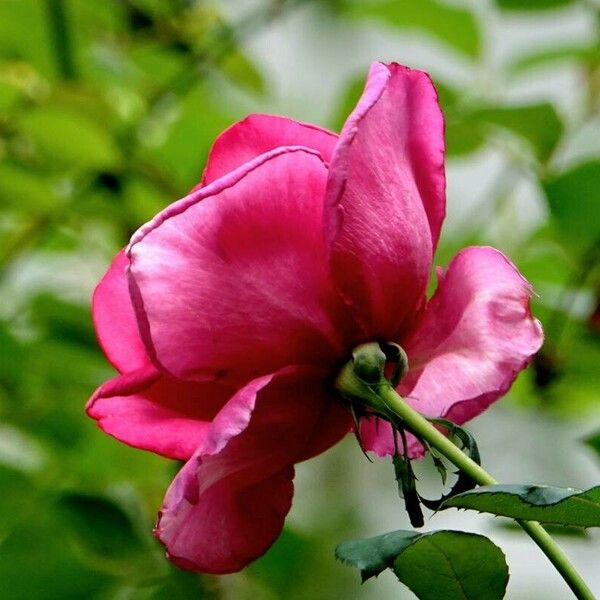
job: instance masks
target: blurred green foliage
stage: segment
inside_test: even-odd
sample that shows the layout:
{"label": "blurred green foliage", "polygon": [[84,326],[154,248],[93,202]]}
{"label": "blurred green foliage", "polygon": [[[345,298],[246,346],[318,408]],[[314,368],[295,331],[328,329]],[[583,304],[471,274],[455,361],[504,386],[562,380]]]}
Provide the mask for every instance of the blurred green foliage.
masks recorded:
{"label": "blurred green foliage", "polygon": [[[352,27],[380,28],[388,35],[409,33],[432,42],[435,51],[477,68],[484,60],[486,33],[481,14],[459,3],[430,0],[382,1],[334,0],[262,0],[234,18],[216,2],[196,0],[0,0],[0,407],[0,599],[31,599],[326,598],[342,597],[352,580],[332,563],[331,549],[352,523],[346,516],[325,526],[319,540],[287,530],[269,554],[229,584],[182,572],[169,565],[150,535],[157,506],[178,465],[118,443],[98,431],[82,410],[87,397],[111,372],[96,345],[87,302],[67,284],[74,279],[87,293],[104,266],[141,223],[196,184],[212,139],[245,112],[244,103],[230,98],[252,97],[255,103],[271,94],[262,69],[247,52],[245,43],[302,3],[319,18],[333,18]],[[563,161],[562,149],[575,142],[578,131],[598,121],[600,106],[600,14],[591,2],[571,0],[495,0],[497,15],[523,19],[539,11],[546,16],[577,4],[597,30],[594,43],[548,41],[547,50],[521,51],[504,62],[498,75],[506,83],[567,63],[581,75],[582,114],[566,116],[551,100],[506,101],[494,88],[461,86],[433,73],[446,117],[449,158],[469,162],[488,147],[503,153],[509,169],[490,199],[498,222],[518,182],[532,184],[544,200],[548,218],[507,249],[540,294],[533,303],[548,332],[544,349],[514,388],[513,400],[532,410],[546,410],[565,417],[598,412],[600,389],[600,156],[583,161]],[[325,125],[338,129],[361,91],[365,69],[349,78]],[[486,230],[474,221],[443,242],[437,261],[441,265],[464,243],[488,243]],[[590,432],[589,445],[599,451],[598,434]],[[299,580],[301,570],[321,575]]]}

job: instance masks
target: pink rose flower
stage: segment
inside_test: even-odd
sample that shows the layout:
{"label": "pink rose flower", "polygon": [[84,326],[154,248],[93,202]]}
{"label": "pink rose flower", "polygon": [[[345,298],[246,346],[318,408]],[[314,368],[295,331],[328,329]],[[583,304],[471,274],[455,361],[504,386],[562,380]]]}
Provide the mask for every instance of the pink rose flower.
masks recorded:
{"label": "pink rose flower", "polygon": [[[542,343],[542,329],[529,310],[530,286],[506,257],[489,246],[464,248],[438,276],[438,289],[430,300],[424,296],[445,211],[444,122],[432,82],[425,73],[394,64],[373,64],[363,95],[339,134],[277,116],[252,115],[223,132],[212,148],[201,184],[137,231],[126,251],[119,253],[94,293],[93,316],[100,344],[119,375],[99,387],[87,405],[87,412],[105,432],[128,444],[186,462],[167,491],[155,531],[173,561],[184,568],[213,573],[235,572],[263,554],[279,535],[292,500],[294,464],[325,451],[352,429],[350,414],[332,388],[332,381],[357,344],[382,339],[400,344],[408,354],[410,370],[397,389],[419,412],[461,423],[477,415],[505,392]],[[383,457],[395,452],[390,425],[363,419],[360,432],[366,448]]]}

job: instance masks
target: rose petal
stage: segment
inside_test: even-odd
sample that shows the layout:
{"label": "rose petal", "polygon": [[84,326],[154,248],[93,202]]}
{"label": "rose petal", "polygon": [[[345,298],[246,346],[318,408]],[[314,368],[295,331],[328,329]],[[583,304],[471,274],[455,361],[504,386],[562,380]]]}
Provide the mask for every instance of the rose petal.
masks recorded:
{"label": "rose petal", "polygon": [[178,378],[204,380],[220,376],[241,382],[289,364],[324,364],[336,359],[347,344],[344,337],[350,323],[329,276],[322,233],[322,198],[327,172],[320,156],[313,151],[291,147],[276,150],[260,157],[169,207],[134,235],[130,248],[130,277],[138,319],[143,323],[142,334],[155,362]]}
{"label": "rose petal", "polygon": [[[410,371],[397,389],[417,411],[432,417],[445,417],[459,425],[473,418],[506,393],[519,372],[525,367],[542,344],[543,335],[540,323],[532,317],[530,310],[531,287],[514,266],[502,253],[490,247],[471,247],[463,250],[453,259],[445,273],[440,271],[438,289],[426,307],[415,328],[407,338],[401,342],[409,357]],[[393,453],[393,441],[390,432],[384,428],[376,439],[369,438],[369,447],[381,455]]]}
{"label": "rose petal", "polygon": [[[348,427],[348,414],[344,417],[346,426],[345,430],[335,421],[323,417],[329,413],[329,405],[340,401],[326,393],[322,373],[308,368],[290,367],[277,373],[254,380],[234,396],[215,421],[215,436],[207,437],[205,443],[179,473],[167,492],[157,525],[156,535],[166,546],[170,558],[184,568],[213,573],[227,573],[239,570],[264,553],[279,535],[292,501],[294,462],[315,453],[315,435],[323,440],[323,433],[330,429],[338,433],[329,436],[329,446],[338,441]],[[224,426],[225,421],[231,423],[229,430]],[[318,451],[326,449],[322,442]]]}
{"label": "rose petal", "polygon": [[116,377],[98,388],[86,407],[87,414],[96,420],[103,431],[129,445],[154,452],[173,459],[188,460],[208,433],[212,420],[235,392],[233,388],[215,382],[205,383],[187,383],[159,373],[153,366]]}
{"label": "rose petal", "polygon": [[386,65],[375,63],[371,69],[364,93],[344,126],[331,163],[327,194],[327,235],[331,246],[331,263],[338,286],[368,336],[389,339],[400,334],[410,323],[423,297],[445,209],[445,196],[443,119],[431,80],[425,73],[411,70],[396,64]]}
{"label": "rose petal", "polygon": [[310,124],[303,123],[285,117],[262,114],[252,114],[228,128],[215,141],[210,152],[200,186],[205,185],[232,171],[261,154],[282,146],[304,146],[318,151],[326,162],[329,162],[337,140],[337,134]]}
{"label": "rose petal", "polygon": [[122,373],[139,369],[149,364],[149,360],[139,333],[137,322],[129,294],[128,281],[126,275],[126,270],[129,262],[124,251],[120,251],[115,257],[106,273],[94,291],[92,302],[92,311],[94,324],[99,343],[108,359],[114,367]]}
{"label": "rose petal", "polygon": [[[360,435],[363,447],[365,450],[374,452],[377,456],[381,457],[390,456],[395,454],[395,447],[393,439],[393,432],[390,424],[382,419],[373,417],[366,417],[361,419],[360,426]],[[419,458],[425,455],[425,451],[423,445],[410,433],[406,433],[409,458]],[[398,432],[396,442],[400,453],[402,453],[403,445],[401,436]]]}

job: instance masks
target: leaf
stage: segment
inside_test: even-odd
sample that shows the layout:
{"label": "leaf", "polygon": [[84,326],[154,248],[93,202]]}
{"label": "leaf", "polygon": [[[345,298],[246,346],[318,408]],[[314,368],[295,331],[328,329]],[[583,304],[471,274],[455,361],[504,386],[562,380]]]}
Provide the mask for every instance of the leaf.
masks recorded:
{"label": "leaf", "polygon": [[[160,565],[168,568],[168,575],[160,580],[159,585],[151,591],[150,595],[144,596],[144,600],[168,600],[181,599],[218,600],[222,597],[220,586],[211,575],[205,575],[176,568],[164,561],[165,565]],[[127,598],[131,598],[128,594]]]}
{"label": "leaf", "polygon": [[128,515],[116,504],[103,497],[74,492],[65,494],[59,498],[56,504],[57,509],[66,530],[75,540],[89,551],[104,558],[112,558],[119,559],[140,551],[142,544]]}
{"label": "leaf", "polygon": [[[284,598],[289,595],[292,590],[298,592],[300,587],[305,597],[313,597],[310,591],[311,583],[310,578],[302,578],[301,583],[296,576],[298,572],[313,573],[318,569],[321,558],[319,551],[321,540],[303,536],[286,527],[278,539],[265,556],[248,566],[248,573],[254,578],[259,580],[272,591],[275,598]],[[298,598],[303,598],[299,593]],[[325,593],[323,597],[328,597]]]}
{"label": "leaf", "polygon": [[173,99],[173,115],[161,115],[157,122],[158,131],[145,131],[141,133],[145,146],[140,149],[142,159],[161,165],[164,173],[183,193],[199,181],[201,173],[201,167],[215,138],[223,129],[231,124],[233,117],[225,112],[223,101],[219,102],[203,87],[198,85],[180,101]]}
{"label": "leaf", "polygon": [[443,105],[446,121],[446,139],[449,155],[467,154],[479,148],[494,129],[501,128],[515,134],[530,144],[537,159],[543,163],[551,156],[561,138],[564,128],[561,120],[551,103],[536,103],[532,104],[509,106],[486,106],[462,108],[458,105]]}
{"label": "leaf", "polygon": [[553,219],[564,240],[579,248],[590,243],[594,243],[599,237],[600,207],[600,161],[594,161],[579,165],[570,170],[544,182],[543,186],[547,197]]}
{"label": "leaf", "polygon": [[546,161],[554,150],[561,137],[563,130],[562,122],[553,106],[548,103],[538,103],[527,105],[483,108],[474,112],[472,117],[485,124],[496,126],[507,129],[528,141],[532,146],[538,159],[542,162]]}
{"label": "leaf", "polygon": [[3,491],[0,495],[0,535],[3,539],[14,527],[27,518],[30,513],[36,510],[37,497],[35,488],[30,480],[22,471],[3,464],[6,461],[0,461],[0,489]]}
{"label": "leaf", "polygon": [[478,121],[471,116],[470,110],[462,105],[461,92],[436,79],[434,83],[445,120],[445,131],[446,151],[448,156],[459,156],[468,154],[478,149],[485,141],[485,132]]}
{"label": "leaf", "polygon": [[474,510],[517,519],[538,521],[544,523],[582,527],[600,527],[600,485],[585,491],[569,488],[561,488],[552,486],[520,485],[504,484],[480,487],[453,497],[444,502],[443,508],[451,507]]}
{"label": "leaf", "polygon": [[0,4],[0,54],[5,57],[30,63],[45,75],[53,75],[55,71],[55,63],[49,28],[47,24],[46,3],[35,0],[3,0]]}
{"label": "leaf", "polygon": [[537,10],[545,10],[558,8],[568,6],[574,3],[574,0],[496,0],[496,4],[499,8],[509,10],[524,10],[528,11]]}
{"label": "leaf", "polygon": [[0,165],[0,199],[4,205],[29,213],[40,210],[49,211],[64,204],[64,199],[60,198],[56,191],[56,187],[51,179],[42,176],[31,170],[5,160]]}
{"label": "leaf", "polygon": [[109,133],[101,124],[77,112],[57,106],[43,106],[30,111],[23,116],[19,122],[20,131],[31,138],[40,158],[45,165],[55,168],[75,168],[105,170],[119,167],[121,160],[120,151]]}
{"label": "leaf", "polygon": [[361,577],[363,582],[372,577],[378,575],[387,568],[392,568],[395,561],[399,554],[404,550],[416,539],[424,535],[413,531],[398,530],[370,538],[347,541],[338,545],[335,550],[335,555],[337,559],[346,564],[358,568],[361,572]]}
{"label": "leaf", "polygon": [[340,99],[337,103],[335,111],[330,120],[330,126],[333,131],[340,131],[344,123],[348,116],[354,108],[363,91],[365,84],[364,72],[353,76],[346,82]]}
{"label": "leaf", "polygon": [[591,435],[584,440],[584,443],[590,447],[597,455],[600,459],[600,431],[598,431]]}
{"label": "leaf", "polygon": [[445,137],[446,143],[446,149],[448,156],[463,156],[472,153],[481,147],[485,141],[485,133],[482,128],[481,125],[467,115],[461,115],[447,114],[446,119]]}
{"label": "leaf", "polygon": [[92,326],[92,322],[89,307],[62,300],[49,293],[43,293],[34,297],[31,302],[31,310],[33,323],[39,327],[47,336],[62,341],[74,342],[91,348],[96,351],[97,343]]}
{"label": "leaf", "polygon": [[439,531],[419,538],[406,548],[395,561],[393,569],[399,580],[412,590],[420,600],[494,600],[503,598],[509,578],[508,569],[503,552],[487,538],[480,535],[456,531]]}
{"label": "leaf", "polygon": [[408,587],[422,600],[439,600],[442,596],[446,600],[494,600],[502,598],[508,581],[508,570],[502,551],[484,536],[456,531],[443,531],[420,533],[399,530],[367,539],[344,542],[336,548],[336,558],[346,564],[359,568],[363,582],[388,568],[392,569],[402,583]]}
{"label": "leaf", "polygon": [[5,388],[13,393],[19,382],[19,368],[23,363],[25,352],[22,344],[12,333],[5,322],[0,321],[0,389]]}
{"label": "leaf", "polygon": [[[553,537],[559,537],[580,540],[591,541],[591,536],[587,529],[569,526],[548,524],[544,524],[544,529]],[[494,524],[496,528],[503,531],[522,535],[524,532],[520,524],[516,521],[508,519],[503,519]]]}
{"label": "leaf", "polygon": [[[600,401],[600,370],[598,366],[600,362],[600,345],[588,331],[586,324],[572,318],[565,326],[563,337],[569,340],[568,349],[557,354],[551,350],[550,361],[550,368],[556,367],[558,376],[543,392],[542,402],[545,409],[550,410],[561,418],[581,418],[584,414],[595,415]],[[538,310],[538,317],[542,311]]]}
{"label": "leaf", "polygon": [[428,35],[431,35],[444,42],[455,50],[471,58],[475,58],[479,55],[481,48],[481,40],[476,19],[471,11],[434,0],[406,0],[400,3],[395,0],[382,0],[384,1],[350,3],[351,14],[363,17],[373,17],[400,29],[417,30]]}
{"label": "leaf", "polygon": [[223,73],[237,85],[248,91],[260,95],[265,93],[265,80],[255,64],[244,54],[239,49],[235,49],[227,54],[227,55],[221,63],[220,68]]}
{"label": "leaf", "polygon": [[580,61],[586,63],[591,61],[598,56],[599,50],[593,47],[573,45],[556,48],[550,48],[533,52],[522,56],[518,56],[509,68],[509,73],[513,75],[518,75],[525,73],[534,68],[543,67],[565,61]]}
{"label": "leaf", "polygon": [[0,544],[0,567],[1,595],[3,599],[23,600],[100,598],[102,593],[106,593],[115,580],[107,574],[99,572],[82,563],[69,544],[65,544],[64,531],[48,509],[44,498],[38,500],[37,509],[19,523]]}

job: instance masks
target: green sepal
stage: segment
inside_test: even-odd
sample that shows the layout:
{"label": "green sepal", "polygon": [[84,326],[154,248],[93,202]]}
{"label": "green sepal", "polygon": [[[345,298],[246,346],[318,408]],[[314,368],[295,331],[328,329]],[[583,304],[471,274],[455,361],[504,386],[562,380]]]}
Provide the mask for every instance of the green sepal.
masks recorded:
{"label": "green sepal", "polygon": [[334,383],[335,387],[348,402],[353,403],[357,406],[364,405],[363,410],[371,410],[378,414],[385,414],[386,407],[377,393],[379,386],[389,384],[384,377],[384,372],[386,360],[386,356],[377,342],[361,344],[355,348],[352,354],[352,359],[345,364],[340,371]]}
{"label": "green sepal", "polygon": [[431,456],[434,466],[438,472],[442,481],[442,484],[445,485],[447,480],[447,469],[441,457],[433,448],[429,447],[429,452]]}
{"label": "green sepal", "polygon": [[386,358],[386,361],[393,365],[393,369],[389,379],[391,386],[396,388],[402,378],[408,373],[409,367],[407,354],[401,346],[395,343],[389,342],[380,343],[380,347]]}
{"label": "green sepal", "polygon": [[404,500],[404,504],[412,526],[418,528],[424,526],[424,519],[420,504],[420,498],[416,488],[416,480],[410,460],[403,455],[396,453],[392,459],[399,493]]}
{"label": "green sepal", "polygon": [[[477,443],[471,433],[448,420],[440,418],[431,418],[430,421],[435,424],[440,425],[447,429],[451,437],[456,437],[461,443],[461,447],[467,454],[470,458],[480,465],[481,459]],[[455,483],[449,491],[437,500],[431,500],[421,497],[420,499],[422,504],[431,510],[436,511],[446,508],[445,501],[459,494],[473,489],[477,484],[465,472],[458,471],[453,473],[458,477]],[[434,463],[439,472],[438,463],[440,463],[445,472],[445,467],[440,459],[435,457],[432,452]],[[440,472],[443,481],[445,484],[445,473]]]}

